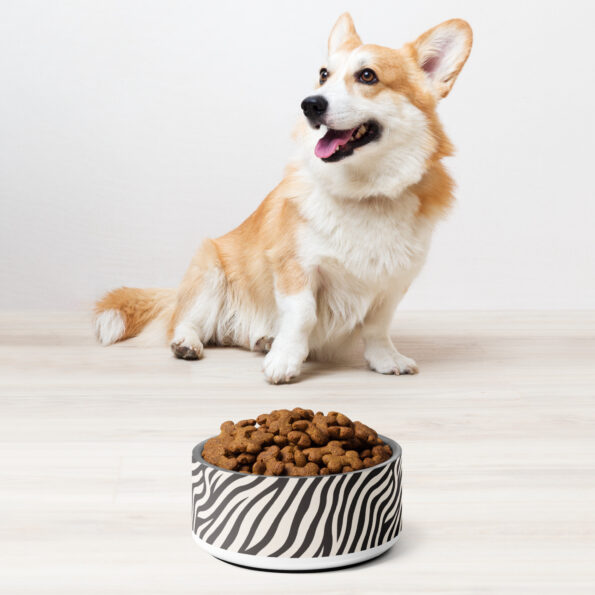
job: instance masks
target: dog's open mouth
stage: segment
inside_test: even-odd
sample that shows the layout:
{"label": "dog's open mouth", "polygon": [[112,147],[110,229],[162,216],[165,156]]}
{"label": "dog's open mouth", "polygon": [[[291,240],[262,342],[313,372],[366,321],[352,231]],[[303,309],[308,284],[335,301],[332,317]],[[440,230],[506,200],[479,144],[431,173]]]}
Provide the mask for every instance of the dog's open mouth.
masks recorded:
{"label": "dog's open mouth", "polygon": [[369,121],[352,129],[346,130],[336,130],[329,128],[326,133],[318,142],[315,148],[315,155],[326,162],[336,162],[352,154],[354,150],[369,143],[379,137],[380,131],[379,125],[373,121]]}

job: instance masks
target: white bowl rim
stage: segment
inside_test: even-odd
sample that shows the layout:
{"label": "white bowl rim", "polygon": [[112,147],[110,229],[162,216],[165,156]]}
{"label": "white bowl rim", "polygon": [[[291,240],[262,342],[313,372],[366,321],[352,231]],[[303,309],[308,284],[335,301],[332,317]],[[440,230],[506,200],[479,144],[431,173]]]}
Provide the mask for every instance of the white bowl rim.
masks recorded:
{"label": "white bowl rim", "polygon": [[201,464],[216,470],[231,474],[235,474],[244,477],[263,477],[272,479],[285,478],[293,480],[304,479],[325,479],[323,478],[366,472],[375,469],[379,469],[395,461],[401,457],[402,453],[401,446],[395,441],[382,435],[378,434],[378,437],[391,447],[392,453],[391,457],[382,463],[370,467],[343,473],[334,473],[327,475],[317,475],[295,476],[286,475],[272,476],[261,474],[244,473],[238,471],[225,469],[203,460],[202,453],[205,444],[211,438],[208,438],[195,445],[192,451],[192,464]]}

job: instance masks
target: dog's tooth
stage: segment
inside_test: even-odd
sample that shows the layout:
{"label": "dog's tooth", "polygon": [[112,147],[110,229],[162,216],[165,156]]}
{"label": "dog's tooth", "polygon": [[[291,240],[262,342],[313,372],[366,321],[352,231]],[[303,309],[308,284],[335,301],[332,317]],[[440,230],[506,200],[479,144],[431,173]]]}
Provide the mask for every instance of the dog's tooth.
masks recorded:
{"label": "dog's tooth", "polygon": [[366,126],[363,124],[362,124],[359,129],[358,132],[360,135],[360,136],[363,135],[366,131]]}

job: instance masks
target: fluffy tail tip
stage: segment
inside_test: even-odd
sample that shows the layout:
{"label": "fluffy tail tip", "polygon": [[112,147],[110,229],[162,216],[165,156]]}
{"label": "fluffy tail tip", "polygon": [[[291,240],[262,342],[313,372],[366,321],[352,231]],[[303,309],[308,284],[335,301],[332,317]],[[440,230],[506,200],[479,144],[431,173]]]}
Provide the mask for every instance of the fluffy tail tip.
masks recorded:
{"label": "fluffy tail tip", "polygon": [[119,310],[115,309],[109,309],[97,314],[95,321],[95,331],[98,341],[105,346],[113,344],[122,338],[125,332],[125,322],[123,317]]}

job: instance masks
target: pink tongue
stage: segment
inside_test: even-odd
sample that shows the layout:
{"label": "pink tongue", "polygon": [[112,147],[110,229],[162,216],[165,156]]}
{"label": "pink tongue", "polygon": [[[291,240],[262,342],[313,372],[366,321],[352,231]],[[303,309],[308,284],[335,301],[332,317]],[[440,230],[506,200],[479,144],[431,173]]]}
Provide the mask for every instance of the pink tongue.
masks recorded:
{"label": "pink tongue", "polygon": [[328,158],[334,153],[336,148],[341,145],[346,144],[349,140],[356,128],[342,131],[329,129],[325,135],[319,140],[315,148],[315,155],[320,158]]}

